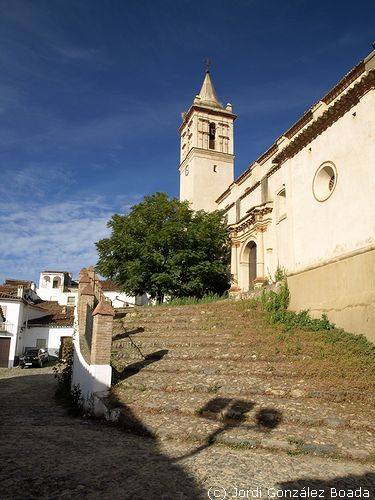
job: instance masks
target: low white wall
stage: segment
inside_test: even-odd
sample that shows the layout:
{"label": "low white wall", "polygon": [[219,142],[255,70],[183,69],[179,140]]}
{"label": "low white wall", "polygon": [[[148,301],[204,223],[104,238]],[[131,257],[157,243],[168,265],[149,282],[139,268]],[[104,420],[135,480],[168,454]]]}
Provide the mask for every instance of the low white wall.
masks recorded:
{"label": "low white wall", "polygon": [[125,307],[127,302],[130,305],[134,305],[135,301],[135,297],[133,296],[129,296],[124,293],[113,291],[104,291],[104,296],[110,299],[112,303],[112,306],[115,308]]}
{"label": "low white wall", "polygon": [[135,296],[130,296],[122,292],[110,291],[103,291],[104,295],[111,300],[113,308],[119,308],[126,307],[127,302],[130,306],[137,305],[145,305],[149,303],[149,301],[146,294],[139,296],[133,297]]}
{"label": "low white wall", "polygon": [[97,404],[97,399],[93,397],[96,393],[100,393],[102,395],[106,395],[111,385],[112,369],[110,365],[91,365],[86,362],[81,352],[80,347],[77,318],[76,317],[73,339],[74,352],[72,382],[72,387],[78,386],[82,394],[84,406],[88,409],[92,409],[95,413],[99,413],[102,409],[101,405]]}

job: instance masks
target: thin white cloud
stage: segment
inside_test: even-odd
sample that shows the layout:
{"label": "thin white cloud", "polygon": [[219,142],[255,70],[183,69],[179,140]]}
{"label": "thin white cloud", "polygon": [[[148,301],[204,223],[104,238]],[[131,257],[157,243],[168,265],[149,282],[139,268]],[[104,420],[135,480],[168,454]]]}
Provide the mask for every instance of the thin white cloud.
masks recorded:
{"label": "thin white cloud", "polygon": [[73,200],[37,205],[32,203],[10,204],[0,202],[0,279],[7,277],[14,277],[37,280],[40,270],[50,267],[57,267],[77,274],[82,267],[95,264],[97,260],[97,255],[94,243],[110,233],[106,225],[113,212],[126,212],[140,198],[136,195],[129,197],[118,197],[110,202],[102,197],[96,197],[79,200]]}
{"label": "thin white cloud", "polygon": [[1,174],[0,195],[1,200],[12,203],[16,200],[28,199],[33,202],[36,199],[46,197],[50,199],[74,184],[74,179],[72,169],[64,165],[54,165],[30,162],[27,166],[19,167],[1,165]]}

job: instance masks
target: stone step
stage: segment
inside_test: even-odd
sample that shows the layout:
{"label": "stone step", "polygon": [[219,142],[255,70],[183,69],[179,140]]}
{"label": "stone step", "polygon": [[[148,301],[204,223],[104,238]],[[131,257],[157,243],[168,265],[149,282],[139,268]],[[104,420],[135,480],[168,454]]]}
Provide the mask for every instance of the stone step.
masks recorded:
{"label": "stone step", "polygon": [[[252,405],[248,412],[243,414],[244,420],[248,422],[256,423],[257,415],[261,409],[270,408],[281,413],[283,421],[304,426],[324,426],[334,429],[346,427],[364,431],[372,431],[375,435],[375,408],[362,404],[362,408],[358,408],[358,404],[348,405],[343,408],[342,404],[323,401],[319,399],[302,399],[304,398],[294,396],[282,397],[274,395],[259,395],[247,400]],[[217,411],[217,405],[223,405],[226,400],[235,401],[242,401],[245,397],[240,394],[234,394],[229,397],[220,391],[215,395],[197,392],[168,392],[150,387],[140,389],[130,388],[125,389],[119,385],[112,388],[112,397],[116,400],[134,407],[143,407],[148,411],[162,413],[176,413],[184,415],[206,415],[219,421],[226,412]],[[358,417],[358,409],[362,409],[361,414]]]}
{"label": "stone step", "polygon": [[[200,360],[204,361],[212,359],[219,360],[227,360],[231,362],[241,361],[246,362],[255,359],[267,361],[275,361],[285,359],[286,355],[276,352],[276,348],[272,348],[267,352],[265,348],[261,350],[256,344],[252,345],[248,343],[246,349],[240,349],[236,346],[228,347],[223,350],[222,346],[208,347],[176,347],[169,349],[164,358],[180,360]],[[138,359],[139,353],[135,347],[127,340],[120,344],[113,344],[113,356],[117,359],[131,360]],[[163,343],[158,341],[154,348],[148,348],[141,352],[145,355],[151,355],[153,352],[164,349]],[[300,354],[289,354],[287,358],[291,361],[309,359],[305,356]],[[134,341],[137,346],[139,344]]]}
{"label": "stone step", "polygon": [[[328,429],[321,427],[307,428],[282,422],[277,414],[265,411],[260,414],[257,424],[244,422],[240,420],[220,421],[201,416],[184,416],[173,413],[165,414],[154,412],[149,412],[143,407],[126,406],[121,409],[120,425],[127,431],[138,434],[155,436],[160,440],[174,440],[180,442],[197,442],[196,453],[205,448],[212,445],[222,445],[235,448],[252,448],[269,449],[292,454],[308,454],[373,462],[375,450],[373,434],[366,432],[358,432],[352,429]],[[247,405],[243,402],[244,410]]]}
{"label": "stone step", "polygon": [[[220,311],[218,314],[213,311],[194,309],[189,311],[177,309],[172,311],[160,313],[159,311],[150,312],[142,311],[132,311],[128,313],[122,313],[114,320],[119,321],[127,321],[131,322],[135,321],[156,322],[168,322],[178,323],[191,322],[192,319],[202,319],[215,317],[215,318],[219,317],[226,318],[225,311]],[[238,317],[243,318],[240,314]]]}
{"label": "stone step", "polygon": [[161,327],[169,327],[170,330],[178,328],[185,329],[192,329],[196,328],[200,330],[204,329],[208,330],[214,326],[219,327],[226,327],[228,328],[236,326],[247,328],[252,328],[252,324],[246,318],[228,317],[219,318],[212,316],[206,316],[204,317],[180,318],[172,319],[172,320],[167,317],[163,318],[123,318],[115,320],[114,324],[124,326],[128,328],[132,328],[136,326],[146,326],[149,328],[153,328],[157,329]]}
{"label": "stone step", "polygon": [[[151,348],[155,347],[162,348],[202,348],[207,348],[211,349],[218,348],[224,349],[231,348],[237,348],[240,350],[244,350],[252,344],[248,340],[244,341],[238,340],[240,339],[233,340],[229,338],[220,338],[220,336],[212,338],[206,338],[202,336],[197,336],[195,339],[187,336],[185,338],[181,337],[175,338],[161,338],[156,336],[149,338],[145,338],[140,336],[130,338],[139,348]],[[114,339],[113,343],[114,347],[118,349],[126,346],[130,342],[128,338],[119,340]]]}
{"label": "stone step", "polygon": [[210,303],[202,304],[194,304],[178,306],[169,306],[165,305],[161,306],[144,306],[134,309],[128,310],[130,314],[135,314],[139,316],[166,316],[170,317],[181,316],[190,316],[196,314],[215,314],[229,310],[233,312],[233,300],[223,300]]}
{"label": "stone step", "polygon": [[[227,375],[248,375],[248,376],[260,374],[261,375],[272,375],[272,377],[295,377],[299,375],[294,371],[293,363],[282,361],[259,361],[252,359],[246,362],[238,361],[234,362],[222,361],[214,359],[206,360],[203,366],[201,360],[187,360],[180,364],[176,364],[176,361],[172,359],[163,359],[160,363],[156,362],[148,365],[142,368],[142,372],[158,372],[173,374],[177,377],[181,377],[188,373],[195,373],[209,375],[214,375],[218,374]],[[125,361],[124,368],[128,365]]]}
{"label": "stone step", "polygon": [[124,338],[131,336],[134,340],[140,337],[151,340],[156,338],[154,337],[160,338],[160,336],[170,339],[183,340],[188,338],[199,339],[211,338],[224,339],[247,339],[250,337],[260,337],[254,334],[251,329],[247,329],[239,333],[231,326],[224,328],[217,329],[179,328],[170,328],[156,329],[151,326],[131,326],[126,325],[123,327],[114,329],[113,340]]}
{"label": "stone step", "polygon": [[177,325],[181,325],[194,323],[198,321],[200,322],[213,323],[228,323],[232,321],[239,324],[249,324],[248,316],[242,314],[238,314],[232,310],[228,311],[221,310],[217,314],[213,311],[195,311],[190,314],[185,312],[185,314],[167,314],[163,315],[147,314],[149,315],[143,314],[130,313],[117,318],[114,320],[124,323],[144,322],[150,324],[163,323],[161,324],[169,323]]}
{"label": "stone step", "polygon": [[224,335],[233,335],[237,336],[240,329],[242,335],[254,335],[252,325],[240,325],[236,326],[229,322],[225,324],[216,324],[208,325],[199,322],[193,324],[179,325],[176,328],[176,325],[172,323],[167,323],[163,324],[159,323],[147,323],[139,321],[133,324],[128,323],[122,324],[116,324],[114,330],[116,334],[127,332],[135,334],[139,329],[143,329],[148,335],[167,335],[172,337],[178,334],[182,336],[219,334]]}
{"label": "stone step", "polygon": [[293,380],[282,376],[276,378],[272,375],[263,372],[240,377],[238,373],[227,374],[219,373],[212,375],[202,375],[198,373],[188,374],[184,373],[184,377],[178,377],[178,373],[174,375],[170,372],[146,370],[142,370],[139,374],[133,374],[139,369],[135,366],[128,369],[124,370],[122,384],[128,386],[148,386],[157,389],[171,392],[176,391],[195,391],[213,393],[219,392],[248,394],[258,394],[262,393],[289,396],[293,391],[303,397],[309,397],[310,391],[309,383],[296,377]]}
{"label": "stone step", "polygon": [[270,374],[244,376],[237,374],[220,374],[208,375],[200,373],[187,373],[180,377],[174,376],[169,373],[146,371],[141,370],[137,373],[139,366],[135,364],[133,372],[129,369],[121,383],[121,387],[141,390],[147,387],[168,392],[195,392],[215,394],[228,396],[241,395],[248,397],[261,394],[266,395],[274,395],[282,397],[319,398],[325,400],[339,401],[346,399],[346,395],[341,388],[337,389],[333,388],[322,391],[311,385],[311,381],[295,378],[275,378]]}

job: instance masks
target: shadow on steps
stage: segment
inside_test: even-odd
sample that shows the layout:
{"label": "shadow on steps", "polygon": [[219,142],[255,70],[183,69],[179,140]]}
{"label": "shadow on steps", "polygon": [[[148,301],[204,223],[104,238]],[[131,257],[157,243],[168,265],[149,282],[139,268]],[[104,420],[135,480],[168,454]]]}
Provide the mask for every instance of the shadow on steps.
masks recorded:
{"label": "shadow on steps", "polygon": [[142,327],[138,327],[131,330],[126,331],[115,335],[114,337],[113,335],[112,341],[115,341],[127,338],[129,338],[131,334],[132,335],[139,333],[142,333],[146,330]]}
{"label": "shadow on steps", "polygon": [[[238,427],[246,420],[246,414],[255,406],[255,402],[229,398],[218,397],[207,402],[205,406],[200,409],[198,413],[201,417],[222,422],[222,426],[210,434],[205,440],[203,444],[188,454],[178,458],[178,461],[195,455],[216,443],[217,437],[228,430]],[[282,414],[279,410],[271,408],[263,408],[258,411],[256,415],[256,430],[263,432],[270,432],[282,422]]]}
{"label": "shadow on steps", "polygon": [[113,373],[112,371],[113,382],[116,383],[120,381],[128,378],[140,372],[144,368],[151,364],[161,360],[169,351],[166,349],[161,349],[163,350],[156,351],[145,356],[143,360],[138,361],[126,366],[122,371],[115,370],[117,368],[112,367]]}

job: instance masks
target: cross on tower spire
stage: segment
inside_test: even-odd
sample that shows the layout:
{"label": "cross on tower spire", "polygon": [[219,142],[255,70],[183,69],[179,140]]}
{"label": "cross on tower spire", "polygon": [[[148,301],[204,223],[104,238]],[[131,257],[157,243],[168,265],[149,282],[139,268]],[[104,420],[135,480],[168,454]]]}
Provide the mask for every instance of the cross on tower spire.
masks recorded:
{"label": "cross on tower spire", "polygon": [[204,60],[204,64],[205,70],[208,74],[211,64],[212,64],[211,60],[207,57]]}

